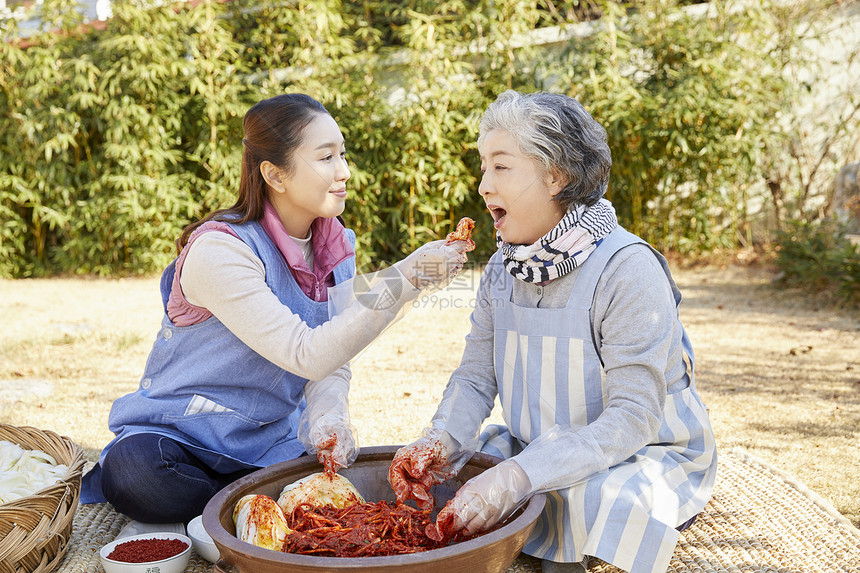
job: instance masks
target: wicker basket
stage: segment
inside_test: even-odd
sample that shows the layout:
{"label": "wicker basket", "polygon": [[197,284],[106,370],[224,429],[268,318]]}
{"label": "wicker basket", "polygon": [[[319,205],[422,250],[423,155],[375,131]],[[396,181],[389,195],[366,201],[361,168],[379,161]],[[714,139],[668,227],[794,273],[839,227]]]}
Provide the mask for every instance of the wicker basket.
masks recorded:
{"label": "wicker basket", "polygon": [[55,484],[48,486],[29,496],[0,505],[0,573],[48,573],[56,569],[66,553],[80,494],[82,472],[85,462],[82,450],[70,440],[52,432],[31,427],[18,427],[0,424],[0,439],[19,444],[24,449],[42,451],[53,456],[57,463],[67,465],[69,469],[65,477]]}

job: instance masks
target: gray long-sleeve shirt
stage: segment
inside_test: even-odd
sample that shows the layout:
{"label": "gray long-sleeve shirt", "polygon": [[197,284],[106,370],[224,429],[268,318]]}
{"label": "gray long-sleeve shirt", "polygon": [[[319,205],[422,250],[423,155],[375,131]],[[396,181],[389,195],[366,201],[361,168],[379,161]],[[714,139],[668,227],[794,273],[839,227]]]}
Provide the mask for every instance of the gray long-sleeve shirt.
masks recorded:
{"label": "gray long-sleeve shirt", "polygon": [[[647,245],[635,244],[621,250],[610,260],[597,285],[591,312],[591,329],[604,365],[607,400],[604,411],[594,423],[581,427],[557,426],[535,440],[516,458],[532,481],[532,492],[549,490],[572,485],[628,458],[652,440],[660,428],[666,394],[686,387],[688,382],[681,339],[683,332],[669,282],[658,260]],[[489,282],[483,279],[478,291],[478,303],[471,317],[472,326],[460,365],[452,374],[437,415],[448,417],[443,426],[461,444],[473,443],[480,425],[491,412],[497,392],[493,360],[494,307],[489,302]],[[524,307],[559,308],[566,306],[580,269],[542,286],[514,280],[511,302]]]}

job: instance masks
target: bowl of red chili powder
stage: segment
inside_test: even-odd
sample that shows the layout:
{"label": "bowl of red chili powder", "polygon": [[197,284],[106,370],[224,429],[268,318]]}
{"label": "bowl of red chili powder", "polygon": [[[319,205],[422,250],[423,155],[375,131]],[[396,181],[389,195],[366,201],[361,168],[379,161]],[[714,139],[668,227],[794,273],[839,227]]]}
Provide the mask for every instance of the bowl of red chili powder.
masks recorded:
{"label": "bowl of red chili powder", "polygon": [[192,544],[191,539],[182,534],[166,532],[141,534],[117,539],[101,548],[100,553],[100,560],[106,573],[182,573],[189,562]]}
{"label": "bowl of red chili powder", "polygon": [[[204,508],[203,526],[219,549],[220,558],[213,567],[213,573],[333,573],[354,572],[369,573],[485,573],[505,571],[519,554],[536,524],[546,502],[545,494],[535,495],[500,527],[479,536],[445,546],[403,554],[353,557],[349,556],[330,556],[281,552],[256,546],[237,538],[232,512],[238,500],[249,494],[262,494],[277,498],[284,486],[324,469],[313,455],[303,457],[264,468],[239,479],[218,492]],[[351,481],[367,502],[393,502],[396,497],[388,481],[388,469],[399,446],[378,446],[361,449],[354,463],[338,472]],[[501,462],[499,458],[479,453],[471,458],[457,476],[433,487],[434,506],[433,515],[446,504],[466,481]]]}

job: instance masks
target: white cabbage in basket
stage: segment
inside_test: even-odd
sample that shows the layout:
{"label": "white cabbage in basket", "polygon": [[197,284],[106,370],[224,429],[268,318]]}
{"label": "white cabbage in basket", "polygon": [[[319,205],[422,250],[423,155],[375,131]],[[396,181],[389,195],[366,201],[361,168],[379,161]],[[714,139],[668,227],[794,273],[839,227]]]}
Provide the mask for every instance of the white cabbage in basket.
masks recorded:
{"label": "white cabbage in basket", "polygon": [[0,444],[0,503],[4,503],[29,496],[45,487],[61,481],[66,475],[68,471],[68,466],[62,464],[58,464],[52,456],[39,450],[26,450],[17,444],[4,440]]}

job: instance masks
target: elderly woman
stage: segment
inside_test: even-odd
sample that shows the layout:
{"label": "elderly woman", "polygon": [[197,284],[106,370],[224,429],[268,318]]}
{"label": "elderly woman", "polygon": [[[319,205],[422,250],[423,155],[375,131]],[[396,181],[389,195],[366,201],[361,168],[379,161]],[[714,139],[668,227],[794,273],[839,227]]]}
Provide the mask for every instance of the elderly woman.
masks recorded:
{"label": "elderly woman", "polygon": [[[483,274],[462,361],[450,378],[436,413],[421,438],[397,451],[388,476],[400,500],[413,499],[426,508],[430,486],[457,472],[478,449],[506,460],[467,482],[436,518],[440,537],[462,530],[472,533],[494,526],[533,494],[546,492],[547,504],[523,551],[542,560],[543,571],[585,571],[590,555],[633,573],[666,571],[681,529],[689,526],[711,497],[717,466],[715,444],[706,409],[695,390],[693,350],[678,316],[680,294],[662,254],[618,225],[612,205],[605,198],[611,162],[605,131],[572,97],[545,93],[522,94],[508,90],[489,106],[481,122],[478,142],[483,176],[478,190],[496,223],[498,248]],[[506,424],[482,427],[498,395]]]}

